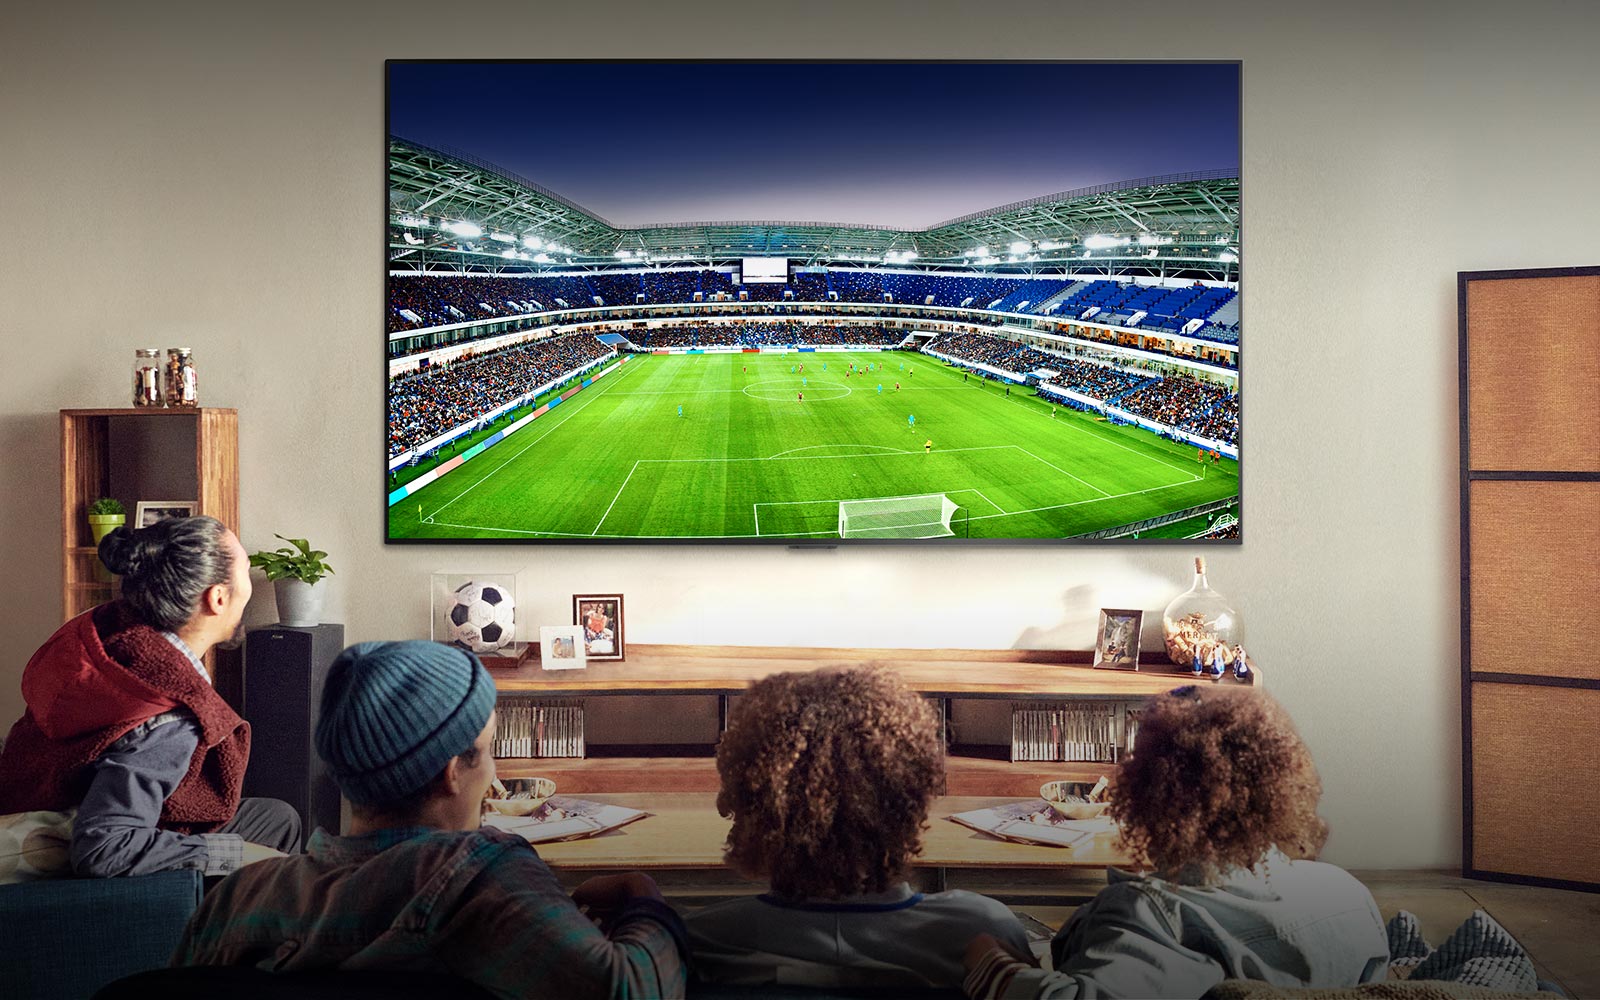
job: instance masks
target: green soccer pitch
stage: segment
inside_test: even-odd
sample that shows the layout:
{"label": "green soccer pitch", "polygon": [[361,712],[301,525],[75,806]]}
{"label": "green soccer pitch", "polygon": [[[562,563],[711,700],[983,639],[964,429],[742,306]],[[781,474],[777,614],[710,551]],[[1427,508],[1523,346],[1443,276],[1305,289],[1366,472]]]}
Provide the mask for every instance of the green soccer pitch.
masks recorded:
{"label": "green soccer pitch", "polygon": [[[1080,535],[1239,495],[1238,463],[1198,463],[1195,449],[1130,426],[1116,426],[1046,401],[1021,386],[1006,390],[920,353],[859,353],[640,355],[487,451],[389,509],[390,538],[609,539],[769,538],[802,540],[837,538],[840,501],[943,493],[962,508],[950,523],[958,536],[996,539],[1055,538]],[[873,370],[846,376],[851,364]]]}

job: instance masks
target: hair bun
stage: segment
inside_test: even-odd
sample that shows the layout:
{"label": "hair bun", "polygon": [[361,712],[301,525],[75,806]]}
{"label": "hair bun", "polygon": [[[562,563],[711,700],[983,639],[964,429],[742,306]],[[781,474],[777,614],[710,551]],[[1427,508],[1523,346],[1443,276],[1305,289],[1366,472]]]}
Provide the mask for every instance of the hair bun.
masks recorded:
{"label": "hair bun", "polygon": [[139,575],[144,559],[143,548],[135,537],[134,531],[126,526],[120,526],[115,528],[104,537],[98,547],[99,558],[106,568],[118,576]]}

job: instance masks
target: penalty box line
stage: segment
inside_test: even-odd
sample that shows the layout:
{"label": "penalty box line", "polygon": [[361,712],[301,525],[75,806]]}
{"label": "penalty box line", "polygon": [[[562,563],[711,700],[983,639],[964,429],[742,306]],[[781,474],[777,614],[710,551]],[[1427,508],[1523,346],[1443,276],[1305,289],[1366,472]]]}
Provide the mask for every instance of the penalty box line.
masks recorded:
{"label": "penalty box line", "polygon": [[431,523],[437,515],[493,476],[532,447],[561,427],[580,411],[597,399],[629,373],[634,368],[631,363],[622,366],[622,370],[614,375],[606,386],[579,405],[572,408],[560,422],[552,425],[536,438],[528,443],[478,480],[444,504],[437,508],[423,520]]}
{"label": "penalty box line", "polygon": [[[1119,442],[1113,440],[1109,437],[1076,425],[1069,421],[1061,425],[1071,430],[1088,435],[1100,442],[1116,447],[1145,459],[1187,474],[1187,470],[1157,457],[1142,453]],[[1043,417],[1049,416],[1041,410],[1030,406],[1021,399],[1014,399],[1010,397],[1000,397],[1006,402],[1021,406]],[[945,368],[936,369],[944,376],[953,378],[954,373]],[[1191,481],[1201,480],[1202,476],[1190,474]],[[1062,403],[1053,405],[1066,405]]]}

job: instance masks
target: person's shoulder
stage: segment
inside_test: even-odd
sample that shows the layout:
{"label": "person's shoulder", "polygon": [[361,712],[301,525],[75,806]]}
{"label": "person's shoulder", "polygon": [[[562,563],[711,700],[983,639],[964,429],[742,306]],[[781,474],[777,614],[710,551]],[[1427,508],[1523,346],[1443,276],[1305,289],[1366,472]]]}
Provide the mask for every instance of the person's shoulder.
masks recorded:
{"label": "person's shoulder", "polygon": [[924,894],[919,908],[936,909],[995,919],[1015,919],[1015,915],[1007,905],[991,897],[971,891],[958,889]]}

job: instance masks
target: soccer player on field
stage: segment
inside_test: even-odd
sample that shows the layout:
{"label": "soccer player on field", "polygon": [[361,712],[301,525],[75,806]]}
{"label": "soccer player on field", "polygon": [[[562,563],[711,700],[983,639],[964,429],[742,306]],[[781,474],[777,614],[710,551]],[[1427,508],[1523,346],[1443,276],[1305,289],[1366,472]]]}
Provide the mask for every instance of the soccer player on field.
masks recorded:
{"label": "soccer player on field", "polygon": [[895,382],[895,391],[900,391],[901,386],[899,382]]}
{"label": "soccer player on field", "polygon": [[928,438],[925,442],[925,454],[931,454],[932,440]]}
{"label": "soccer player on field", "polygon": [[801,393],[797,393],[797,402],[803,402],[803,392],[799,392]]}

